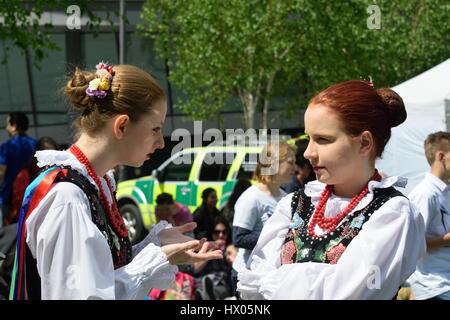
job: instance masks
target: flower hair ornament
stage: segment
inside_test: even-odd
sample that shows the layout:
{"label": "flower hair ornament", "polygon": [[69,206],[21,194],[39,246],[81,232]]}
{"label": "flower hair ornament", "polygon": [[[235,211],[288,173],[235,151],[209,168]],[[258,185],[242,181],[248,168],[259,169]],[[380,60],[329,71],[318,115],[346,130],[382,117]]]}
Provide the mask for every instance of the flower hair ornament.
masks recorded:
{"label": "flower hair ornament", "polygon": [[113,77],[115,73],[113,70],[112,66],[108,66],[105,62],[101,62],[96,65],[96,78],[90,81],[87,89],[86,90],[86,94],[91,97],[102,99],[106,97],[109,90],[110,90]]}

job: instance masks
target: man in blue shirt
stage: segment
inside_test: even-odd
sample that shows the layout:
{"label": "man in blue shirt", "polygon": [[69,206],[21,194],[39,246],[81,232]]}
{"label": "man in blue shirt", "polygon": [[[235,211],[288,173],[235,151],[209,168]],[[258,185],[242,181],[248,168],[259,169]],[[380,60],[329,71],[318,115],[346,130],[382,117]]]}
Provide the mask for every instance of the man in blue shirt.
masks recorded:
{"label": "man in blue shirt", "polygon": [[21,112],[13,112],[8,115],[6,123],[6,130],[11,138],[9,139],[0,146],[0,201],[2,210],[2,214],[0,216],[0,226],[3,226],[3,218],[8,214],[8,209],[12,194],[12,189],[14,180],[21,169],[23,168],[33,155],[36,144],[36,140],[26,134],[28,127],[28,119],[25,113]]}

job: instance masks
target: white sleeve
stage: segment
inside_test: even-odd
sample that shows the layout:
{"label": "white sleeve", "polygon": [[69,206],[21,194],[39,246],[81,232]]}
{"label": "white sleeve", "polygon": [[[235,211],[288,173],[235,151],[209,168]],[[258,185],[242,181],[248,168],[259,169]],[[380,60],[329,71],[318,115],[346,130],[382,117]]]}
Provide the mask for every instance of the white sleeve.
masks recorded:
{"label": "white sleeve", "polygon": [[144,299],[148,294],[151,288],[155,288],[164,290],[170,287],[175,280],[175,275],[178,270],[176,266],[171,265],[167,259],[166,255],[162,252],[161,248],[150,243],[138,253],[134,259],[127,265],[119,269],[115,270],[116,294],[116,299]]}
{"label": "white sleeve", "polygon": [[91,219],[89,203],[87,198],[83,191],[72,183],[60,182],[50,191],[27,220],[27,242],[33,255],[36,259],[38,271],[41,278],[41,293],[42,299],[124,299],[141,298],[143,287],[152,285],[164,287],[170,285],[176,271],[167,261],[165,254],[158,247],[151,245],[142,250],[143,254],[139,255],[128,265],[114,271],[112,257],[106,240]]}
{"label": "white sleeve", "polygon": [[[393,298],[399,287],[415,270],[417,261],[422,257],[425,252],[424,222],[419,213],[412,207],[407,199],[403,197],[395,197],[387,202],[373,214],[370,220],[364,224],[359,234],[353,239],[336,264],[314,263],[315,262],[288,264],[278,267],[261,256],[252,256],[251,270],[246,269],[238,275],[241,282],[239,290],[250,297],[270,299],[389,299]],[[281,247],[279,247],[276,254],[279,255]],[[264,253],[264,248],[259,250]]]}
{"label": "white sleeve", "polygon": [[[250,256],[247,263],[249,269],[254,259],[265,261],[262,265],[267,265],[267,270],[273,270],[281,265],[281,259],[280,250],[286,236],[290,222],[291,210],[290,205],[293,193],[286,196],[279,201],[272,216],[268,219],[264,225],[257,243]],[[238,274],[239,281],[238,287],[242,299],[249,300],[264,299],[259,290],[260,279],[263,275],[257,269],[250,272],[244,270]]]}

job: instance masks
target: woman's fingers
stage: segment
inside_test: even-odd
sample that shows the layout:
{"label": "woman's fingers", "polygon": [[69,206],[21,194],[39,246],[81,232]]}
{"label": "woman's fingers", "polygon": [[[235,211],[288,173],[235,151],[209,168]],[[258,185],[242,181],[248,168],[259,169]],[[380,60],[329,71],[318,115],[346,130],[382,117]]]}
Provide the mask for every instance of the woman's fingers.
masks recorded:
{"label": "woman's fingers", "polygon": [[182,253],[189,250],[194,249],[198,247],[199,241],[197,240],[191,240],[193,241],[189,241],[181,243],[169,244],[161,247],[161,248],[165,254],[169,257]]}
{"label": "woman's fingers", "polygon": [[[206,238],[201,240],[193,240],[182,243],[178,243],[164,246],[162,248],[168,257],[169,261],[173,264],[186,264],[217,259],[223,259],[223,254],[221,250],[210,251],[210,243],[206,241]],[[200,250],[196,253],[195,250]]]}
{"label": "woman's fingers", "polygon": [[192,240],[191,241],[183,242],[185,243],[181,244],[182,246],[182,250],[185,251],[189,250],[196,249],[199,247],[200,241],[198,240]]}
{"label": "woman's fingers", "polygon": [[214,250],[216,251],[202,252],[197,252],[199,253],[191,252],[187,253],[190,255],[194,262],[206,261],[210,260],[221,259],[223,258],[223,254],[221,250]]}
{"label": "woman's fingers", "polygon": [[209,244],[208,243],[204,241],[201,247],[201,248],[198,253],[204,253],[208,252],[209,248]]}
{"label": "woman's fingers", "polygon": [[190,222],[183,225],[176,227],[175,227],[180,233],[184,233],[193,231],[197,226],[196,222]]}
{"label": "woman's fingers", "polygon": [[206,238],[202,238],[199,243],[199,248],[198,246],[199,249],[203,247],[206,242],[207,244],[207,242]]}

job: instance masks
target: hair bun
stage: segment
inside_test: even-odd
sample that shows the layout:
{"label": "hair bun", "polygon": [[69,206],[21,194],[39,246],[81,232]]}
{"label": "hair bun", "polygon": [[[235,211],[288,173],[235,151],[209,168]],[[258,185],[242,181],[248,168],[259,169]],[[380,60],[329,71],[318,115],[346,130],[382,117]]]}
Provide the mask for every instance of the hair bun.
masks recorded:
{"label": "hair bun", "polygon": [[88,88],[89,82],[95,78],[95,72],[83,71],[77,68],[74,73],[67,83],[64,90],[67,97],[74,108],[81,112],[85,112],[93,109],[96,104],[94,100],[86,94],[86,89]]}
{"label": "hair bun", "polygon": [[389,116],[388,120],[391,127],[395,127],[399,125],[405,121],[407,116],[405,106],[403,100],[396,92],[391,89],[387,88],[381,88],[376,90],[376,91],[382,102],[385,106]]}

